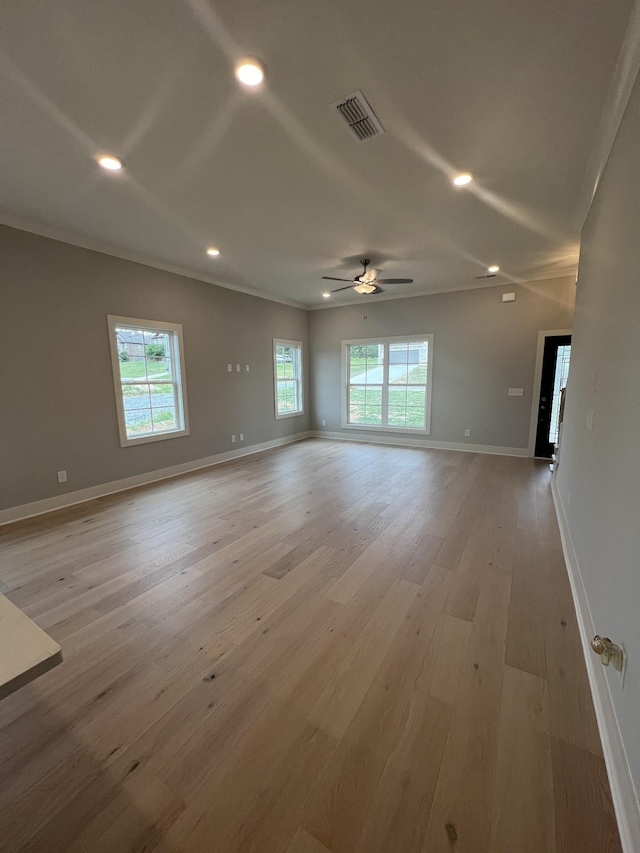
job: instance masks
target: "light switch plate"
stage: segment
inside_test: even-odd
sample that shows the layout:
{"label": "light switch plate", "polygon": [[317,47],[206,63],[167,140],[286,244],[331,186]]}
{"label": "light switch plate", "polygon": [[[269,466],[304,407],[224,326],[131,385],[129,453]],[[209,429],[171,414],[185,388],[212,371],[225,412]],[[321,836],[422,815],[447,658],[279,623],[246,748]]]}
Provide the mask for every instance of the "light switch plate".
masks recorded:
{"label": "light switch plate", "polygon": [[591,431],[593,428],[593,422],[594,414],[593,410],[589,410],[587,413],[586,422],[586,428]]}
{"label": "light switch plate", "polygon": [[508,396],[513,397],[522,397],[523,395],[523,388],[509,388],[508,391]]}

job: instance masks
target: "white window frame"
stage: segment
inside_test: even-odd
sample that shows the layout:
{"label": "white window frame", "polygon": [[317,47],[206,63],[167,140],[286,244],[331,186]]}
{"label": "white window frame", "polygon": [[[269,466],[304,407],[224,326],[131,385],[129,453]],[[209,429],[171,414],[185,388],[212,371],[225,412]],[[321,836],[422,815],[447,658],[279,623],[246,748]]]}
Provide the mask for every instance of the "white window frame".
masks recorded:
{"label": "white window frame", "polygon": [[[299,341],[275,338],[273,340],[273,375],[274,397],[274,411],[276,420],[294,417],[298,417],[304,414],[304,362],[303,343]],[[278,346],[289,346],[296,347],[299,353],[297,361],[298,377],[297,376],[298,391],[299,409],[292,412],[278,413],[278,393],[277,360],[276,358]]]}
{"label": "white window frame", "polygon": [[[346,340],[342,340],[342,428],[361,431],[373,431],[409,433],[424,435],[431,435],[432,385],[433,357],[433,334],[421,334]],[[382,392],[383,398],[382,411],[388,410],[389,372],[388,344],[411,343],[427,342],[427,370],[425,416],[425,429],[395,426],[360,424],[349,423],[349,391],[350,381],[349,370],[348,347],[354,345],[373,345],[380,344],[385,345],[386,356],[384,362],[383,371]]]}
{"label": "white window frame", "polygon": [[[112,315],[108,315],[107,319],[118,422],[120,445],[124,447],[180,437],[190,434],[188,417],[182,325],[173,323]],[[165,381],[161,384],[173,384],[176,415],[181,428],[137,437],[127,437],[122,387],[125,383],[121,380],[116,330],[117,326],[149,331],[169,333],[172,351],[171,355],[175,377],[172,382]],[[130,384],[154,384],[147,381],[140,383],[132,380]]]}

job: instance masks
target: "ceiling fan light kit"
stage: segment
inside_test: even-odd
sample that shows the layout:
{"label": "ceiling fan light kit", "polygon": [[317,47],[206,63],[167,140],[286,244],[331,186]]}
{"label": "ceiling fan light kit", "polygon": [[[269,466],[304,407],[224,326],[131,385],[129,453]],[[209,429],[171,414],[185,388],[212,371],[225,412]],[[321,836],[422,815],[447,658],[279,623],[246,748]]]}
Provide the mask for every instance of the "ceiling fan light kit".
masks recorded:
{"label": "ceiling fan light kit", "polygon": [[366,281],[362,281],[355,285],[353,289],[357,292],[361,294],[368,294],[372,293],[377,289],[375,284]]}
{"label": "ceiling fan light kit", "polygon": [[326,280],[341,281],[350,282],[346,287],[342,287],[332,291],[334,293],[353,288],[358,293],[362,295],[375,295],[385,292],[379,285],[381,284],[388,284],[413,283],[413,279],[378,279],[377,275],[379,271],[372,269],[368,270],[367,268],[371,261],[365,258],[361,262],[364,268],[362,273],[352,279],[345,279],[327,276],[321,277]]}

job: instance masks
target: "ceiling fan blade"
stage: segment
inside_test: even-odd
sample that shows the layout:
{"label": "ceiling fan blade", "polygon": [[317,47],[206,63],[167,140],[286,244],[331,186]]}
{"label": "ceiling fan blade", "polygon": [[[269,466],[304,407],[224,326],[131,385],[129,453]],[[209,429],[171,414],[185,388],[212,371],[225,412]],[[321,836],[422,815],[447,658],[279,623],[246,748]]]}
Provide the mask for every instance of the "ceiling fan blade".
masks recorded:
{"label": "ceiling fan blade", "polygon": [[[342,291],[353,288],[353,286],[352,284],[345,287],[343,287],[330,291],[333,293],[339,292]],[[335,280],[339,280],[341,279],[337,279]]]}
{"label": "ceiling fan blade", "polygon": [[390,278],[386,279],[377,279],[375,283],[384,284],[396,284],[413,283],[414,279],[404,278]]}
{"label": "ceiling fan blade", "polygon": [[322,276],[322,279],[329,280],[338,281],[353,282],[353,279],[335,278],[337,277]]}

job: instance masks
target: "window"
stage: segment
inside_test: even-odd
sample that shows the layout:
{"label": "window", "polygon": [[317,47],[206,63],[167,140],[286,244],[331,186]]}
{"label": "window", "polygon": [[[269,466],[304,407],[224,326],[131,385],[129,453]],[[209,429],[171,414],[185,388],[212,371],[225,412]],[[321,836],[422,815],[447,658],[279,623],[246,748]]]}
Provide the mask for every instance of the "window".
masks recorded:
{"label": "window", "polygon": [[121,447],[189,434],[186,406],[186,394],[183,376],[184,364],[181,325],[113,316],[108,316],[108,321]]}
{"label": "window", "polygon": [[343,427],[396,431],[408,431],[426,434],[430,433],[432,335],[422,335],[415,338],[389,338],[343,341],[344,372],[346,389],[343,423]]}
{"label": "window", "polygon": [[302,347],[302,342],[274,339],[273,344],[274,372],[275,414],[277,419],[303,414]]}

